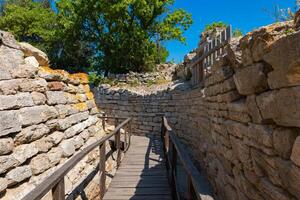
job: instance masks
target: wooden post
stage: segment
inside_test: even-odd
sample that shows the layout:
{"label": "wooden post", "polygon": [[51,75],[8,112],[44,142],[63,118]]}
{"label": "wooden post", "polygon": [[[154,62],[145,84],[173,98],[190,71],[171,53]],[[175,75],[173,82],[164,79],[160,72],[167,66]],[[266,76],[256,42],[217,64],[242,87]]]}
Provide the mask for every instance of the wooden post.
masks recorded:
{"label": "wooden post", "polygon": [[118,130],[116,134],[116,141],[115,139],[116,143],[117,155],[117,168],[119,168],[121,160],[121,152],[120,137],[120,130]]}
{"label": "wooden post", "polygon": [[104,132],[105,130],[105,118],[106,114],[104,112],[102,120],[102,125]]}
{"label": "wooden post", "polygon": [[[118,138],[117,134],[115,134],[114,139],[114,144],[116,150],[117,148],[117,136]],[[116,129],[119,123],[119,121],[116,117],[115,119],[115,129]]]}
{"label": "wooden post", "polygon": [[62,178],[52,189],[52,199],[55,200],[64,200],[65,198],[65,192],[64,177],[62,177]]}
{"label": "wooden post", "polygon": [[106,174],[105,170],[106,156],[106,142],[105,142],[101,145],[100,146],[99,164],[99,168],[100,184],[100,196],[101,200],[103,198],[106,191]]}

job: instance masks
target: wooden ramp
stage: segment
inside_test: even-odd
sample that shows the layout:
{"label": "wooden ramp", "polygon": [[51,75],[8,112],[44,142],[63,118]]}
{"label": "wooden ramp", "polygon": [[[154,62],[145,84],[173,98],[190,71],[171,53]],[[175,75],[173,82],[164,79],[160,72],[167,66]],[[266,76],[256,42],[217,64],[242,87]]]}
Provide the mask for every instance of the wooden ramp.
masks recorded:
{"label": "wooden ramp", "polygon": [[132,136],[131,146],[124,158],[104,197],[104,200],[172,200],[171,189],[168,182],[167,172],[163,155],[162,142],[160,138],[141,136]]}

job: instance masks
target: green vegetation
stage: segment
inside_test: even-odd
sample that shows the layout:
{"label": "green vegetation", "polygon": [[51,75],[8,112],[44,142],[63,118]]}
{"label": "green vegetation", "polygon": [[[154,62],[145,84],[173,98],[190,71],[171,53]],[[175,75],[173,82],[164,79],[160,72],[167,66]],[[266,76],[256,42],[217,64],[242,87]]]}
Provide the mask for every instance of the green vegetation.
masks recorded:
{"label": "green vegetation", "polygon": [[214,22],[210,24],[206,25],[204,32],[215,30],[218,28],[226,28],[228,25],[226,23],[219,21],[221,22]]}
{"label": "green vegetation", "polygon": [[243,31],[242,33],[241,29],[236,28],[233,32],[233,37],[242,37],[243,35]]}
{"label": "green vegetation", "polygon": [[51,5],[48,0],[32,1],[34,0],[6,0],[1,13],[0,24],[0,29],[9,31],[15,34],[16,38],[21,41],[29,42],[45,51],[50,57],[52,66],[66,69],[72,72],[81,71],[95,71],[100,74],[105,71],[105,76],[108,72],[121,73],[132,71],[141,72],[154,70],[155,64],[166,61],[168,52],[163,45],[164,41],[173,40],[177,40],[183,43],[185,42],[184,31],[188,29],[192,23],[191,15],[182,9],[172,9],[175,0],[121,0],[117,1],[97,0],[56,0],[56,9],[51,9]]}

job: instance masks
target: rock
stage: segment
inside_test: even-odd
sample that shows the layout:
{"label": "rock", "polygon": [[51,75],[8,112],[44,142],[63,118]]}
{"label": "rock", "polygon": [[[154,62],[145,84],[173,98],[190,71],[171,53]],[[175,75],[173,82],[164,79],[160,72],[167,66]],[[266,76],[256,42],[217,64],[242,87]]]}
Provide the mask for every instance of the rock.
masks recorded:
{"label": "rock", "polygon": [[50,135],[48,137],[53,144],[54,145],[55,145],[59,144],[62,140],[64,136],[64,134],[65,133],[56,131],[54,132]]}
{"label": "rock", "polygon": [[254,140],[258,143],[270,148],[274,147],[273,146],[272,134],[273,134],[274,127],[270,125],[260,125],[249,123],[249,125],[248,134],[244,135],[247,137],[249,137]]}
{"label": "rock", "polygon": [[29,143],[38,139],[42,137],[50,132],[50,130],[46,125],[42,124],[38,125],[35,125],[22,129],[22,131],[16,135],[14,139],[16,144],[20,144]]}
{"label": "rock", "polygon": [[270,52],[263,57],[265,61],[271,65],[274,70],[268,75],[268,81],[271,88],[273,89],[285,87],[296,86],[300,85],[300,50],[299,52],[300,44],[300,32],[296,32],[298,33],[293,33],[281,38],[272,45]]}
{"label": "rock", "polygon": [[17,111],[0,111],[0,136],[4,136],[7,135],[11,133],[15,133],[21,131],[21,125],[18,113]]}
{"label": "rock", "polygon": [[14,167],[18,164],[18,162],[12,155],[9,155],[5,156],[0,156],[0,174],[4,173],[9,169],[13,168]]}
{"label": "rock", "polygon": [[30,94],[31,93],[18,93],[20,94],[12,95],[0,95],[0,110],[16,109],[24,107],[33,106],[34,104],[34,103]]}
{"label": "rock", "polygon": [[79,135],[73,138],[75,144],[75,148],[76,150],[80,148],[84,145],[84,139]]}
{"label": "rock", "polygon": [[267,122],[272,122],[274,121],[273,118],[276,112],[275,109],[276,109],[275,104],[277,93],[277,91],[268,91],[257,96],[256,99],[256,103],[259,109],[260,114],[262,119],[260,120]]}
{"label": "rock", "polygon": [[260,63],[259,64],[255,64],[251,66],[238,70],[234,75],[234,80],[237,88],[240,94],[244,95],[248,95],[258,93],[260,93],[268,89],[268,85],[267,78],[265,71],[266,71],[264,65]]}
{"label": "rock", "polygon": [[290,158],[293,146],[294,143],[298,135],[300,135],[300,133],[299,129],[291,128],[289,129],[285,128],[279,128],[275,130],[273,134],[273,140],[274,148],[277,154],[283,158],[285,159],[289,159]]}
{"label": "rock", "polygon": [[292,149],[292,153],[291,157],[290,157],[293,162],[299,167],[300,167],[300,155],[299,157],[300,153],[300,136],[298,137],[297,137],[295,141]]}
{"label": "rock", "polygon": [[266,178],[261,178],[258,184],[258,187],[260,191],[266,195],[270,196],[271,199],[276,200],[289,200],[291,199],[291,195],[290,195],[280,188],[275,186]]}
{"label": "rock", "polygon": [[14,147],[14,143],[12,138],[0,138],[0,156],[2,155],[9,154],[11,151],[12,153],[12,151]]}
{"label": "rock", "polygon": [[55,81],[53,82],[49,82],[48,85],[49,90],[54,91],[63,91],[66,87],[66,85],[62,82]]}
{"label": "rock", "polygon": [[62,91],[48,91],[46,92],[47,100],[48,104],[52,105],[61,104],[65,104],[67,103],[67,99],[64,92]]}
{"label": "rock", "polygon": [[75,143],[73,139],[67,139],[69,140],[65,140],[60,143],[60,145],[59,145],[63,152],[63,156],[65,157],[69,157],[73,155],[75,152]]}
{"label": "rock", "polygon": [[257,105],[256,98],[256,96],[254,95],[249,95],[248,97],[247,95],[246,104],[248,112],[249,113],[251,117],[253,122],[256,123],[262,123],[262,117],[259,109]]}
{"label": "rock", "polygon": [[7,188],[7,189],[4,196],[0,198],[2,199],[0,200],[20,200],[25,197],[25,195],[32,191],[35,187],[36,186],[30,183],[25,182],[25,183],[18,185],[18,187]]}
{"label": "rock", "polygon": [[47,66],[49,64],[49,60],[46,54],[38,49],[27,43],[22,42],[20,43],[19,44],[21,49],[26,57],[34,56],[38,62],[40,66]]}
{"label": "rock", "polygon": [[31,95],[35,105],[44,105],[46,102],[46,96],[42,93],[36,92],[32,92]]}
{"label": "rock", "polygon": [[48,169],[51,168],[51,164],[49,159],[47,155],[48,154],[40,154],[38,155],[31,160],[29,165],[30,165],[31,168],[34,175],[36,175],[40,174],[44,172]]}
{"label": "rock", "polygon": [[8,181],[8,185],[10,186],[21,182],[26,179],[31,177],[32,175],[31,169],[30,166],[23,166],[15,168],[7,173],[5,177]]}
{"label": "rock", "polygon": [[39,63],[34,56],[29,56],[31,57],[27,57],[24,59],[26,64],[32,65],[34,67],[38,68],[39,67]]}
{"label": "rock", "polygon": [[69,138],[75,135],[76,135],[81,132],[86,128],[90,126],[95,124],[98,120],[98,118],[94,116],[90,116],[87,120],[81,123],[79,123],[69,128],[65,131],[65,138]]}
{"label": "rock", "polygon": [[36,79],[24,79],[20,84],[19,86],[21,91],[24,92],[34,92],[32,91],[38,92],[42,92],[46,91],[47,87],[47,83],[44,79],[38,78]]}
{"label": "rock", "polygon": [[35,78],[36,74],[38,70],[39,69],[35,67],[30,64],[28,64],[24,63],[26,64],[21,64],[13,70],[11,72],[13,78]]}
{"label": "rock", "polygon": [[1,41],[0,43],[8,47],[15,49],[19,49],[20,47],[18,43],[15,39],[13,35],[13,34],[10,33],[5,31],[0,30],[0,41]]}
{"label": "rock", "polygon": [[34,144],[32,143],[30,144],[26,144],[15,147],[14,151],[13,152],[13,156],[17,161],[18,159],[19,164],[20,164],[24,163],[27,159],[31,158],[37,154],[38,154],[38,150]]}
{"label": "rock", "polygon": [[242,53],[239,44],[239,42],[240,38],[233,38],[230,42],[228,46],[227,47],[227,52],[228,56],[227,56],[231,64],[236,68],[240,68],[242,65],[242,57],[241,59]]}
{"label": "rock", "polygon": [[[0,81],[0,94],[3,95],[11,95],[16,94],[19,89],[19,86],[22,81],[22,79],[13,79],[11,80],[6,80]],[[1,75],[1,70],[0,73]]]}
{"label": "rock", "polygon": [[45,153],[49,151],[53,146],[53,144],[50,138],[46,137],[42,138],[34,142],[34,144],[38,150],[40,152]]}
{"label": "rock", "polygon": [[4,190],[5,192],[5,188],[6,189],[8,185],[8,181],[4,178],[1,178],[0,176],[0,195]]}
{"label": "rock", "polygon": [[54,107],[52,107],[44,105],[45,106],[37,106],[33,107],[25,108],[20,109],[20,113],[19,114],[21,123],[24,125],[32,125],[47,121],[48,120],[54,118],[58,116],[58,113]]}
{"label": "rock", "polygon": [[58,129],[60,130],[64,130],[68,128],[74,124],[78,123],[88,118],[89,117],[89,113],[87,112],[82,112],[84,113],[80,113],[72,115],[64,119],[58,121]]}
{"label": "rock", "polygon": [[51,166],[54,166],[59,163],[63,155],[63,150],[59,147],[58,147],[51,149],[47,154],[47,155],[50,161]]}

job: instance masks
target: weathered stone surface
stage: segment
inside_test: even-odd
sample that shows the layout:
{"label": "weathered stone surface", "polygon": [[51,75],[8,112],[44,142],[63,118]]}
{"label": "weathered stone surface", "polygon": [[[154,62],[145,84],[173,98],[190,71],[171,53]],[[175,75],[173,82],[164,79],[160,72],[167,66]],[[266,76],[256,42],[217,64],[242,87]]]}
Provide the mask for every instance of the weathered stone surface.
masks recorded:
{"label": "weathered stone surface", "polygon": [[11,71],[12,77],[17,78],[35,78],[36,74],[38,70],[39,69],[35,67],[30,64],[24,63],[25,64],[20,64],[18,67]]}
{"label": "weathered stone surface", "polygon": [[17,111],[0,111],[0,136],[4,136],[9,134],[21,131],[21,125],[18,113]]}
{"label": "weathered stone surface", "polygon": [[0,174],[1,174],[7,171],[7,170],[12,168],[16,166],[18,162],[13,156],[9,155],[5,156],[0,156]]}
{"label": "weathered stone surface", "polygon": [[59,147],[55,147],[57,148],[53,148],[47,153],[48,159],[49,157],[50,163],[53,167],[54,166],[59,163],[61,159],[63,156],[63,150]]}
{"label": "weathered stone surface", "polygon": [[90,126],[95,124],[98,120],[99,119],[95,116],[90,116],[87,120],[81,123],[79,123],[69,128],[65,131],[65,138],[69,138],[75,135],[76,135],[81,132],[86,128]]}
{"label": "weathered stone surface", "polygon": [[290,200],[291,198],[291,196],[283,190],[280,188],[273,185],[272,184],[268,179],[264,178],[262,178],[259,183],[259,190],[260,190],[267,196],[272,199],[277,200]]}
{"label": "weathered stone surface", "polygon": [[84,139],[79,135],[73,138],[75,145],[75,149],[77,149],[81,148],[84,144]]}
{"label": "weathered stone surface", "polygon": [[47,121],[48,120],[54,118],[58,115],[58,113],[54,107],[46,106],[37,106],[33,107],[25,108],[20,109],[20,114],[19,112],[20,118],[20,120],[23,125],[32,125]]}
{"label": "weathered stone surface", "polygon": [[37,92],[32,92],[31,94],[33,101],[35,105],[44,105],[46,101],[46,97],[43,93]]}
{"label": "weathered stone surface", "polygon": [[13,76],[14,78],[13,71],[14,70],[19,69],[19,65],[20,65],[24,62],[23,57],[24,55],[22,51],[15,49],[13,49],[3,45],[1,45],[0,48],[0,61],[1,65],[0,70],[0,80],[7,80],[12,78]]}
{"label": "weathered stone surface", "polygon": [[15,139],[14,139],[16,144],[20,144],[29,143],[38,139],[42,137],[50,132],[50,130],[46,125],[42,124],[38,125],[35,125],[22,129],[22,131],[16,135]]}
{"label": "weathered stone surface", "polygon": [[264,60],[272,66],[274,70],[269,75],[268,82],[272,89],[277,88],[300,85],[300,75],[299,77],[300,69],[300,51],[298,50],[300,47],[300,32],[287,35],[281,38],[272,45],[269,53],[264,56]]}
{"label": "weathered stone surface", "polygon": [[1,30],[0,33],[0,38],[1,44],[2,44],[8,47],[15,49],[19,49],[20,47],[18,43],[15,39],[12,33],[11,33],[4,31]]}
{"label": "weathered stone surface", "polygon": [[26,57],[24,60],[26,64],[32,65],[34,67],[38,68],[39,66],[39,64],[35,57],[31,56],[30,57]]}
{"label": "weathered stone surface", "polygon": [[298,10],[295,15],[294,21],[295,29],[298,30],[300,29],[300,10]]}
{"label": "weathered stone surface", "polygon": [[0,138],[0,156],[3,155],[7,154],[11,152],[12,152],[12,151],[14,147],[14,143],[12,138]]}
{"label": "weathered stone surface", "polygon": [[19,200],[25,197],[26,193],[27,194],[35,188],[35,186],[33,184],[25,182],[17,186],[19,187],[17,187],[7,188],[7,189],[4,196],[0,198],[2,199],[0,200],[10,200],[14,199],[15,200]]}
{"label": "weathered stone surface", "polygon": [[5,177],[8,181],[9,186],[10,185],[13,185],[17,183],[19,183],[28,178],[32,176],[32,174],[30,166],[23,166],[15,168],[7,173]]}
{"label": "weathered stone surface", "polygon": [[300,153],[300,137],[297,137],[295,141],[292,149],[291,159],[299,168],[300,166],[300,155],[299,157]]}
{"label": "weathered stone surface", "polygon": [[24,163],[26,160],[34,156],[38,153],[38,149],[36,147],[33,143],[29,144],[26,144],[15,147],[14,151],[13,152],[13,156],[19,163],[20,164]]}
{"label": "weathered stone surface", "polygon": [[31,93],[18,93],[20,94],[12,95],[0,95],[0,110],[16,109],[24,107],[33,106],[34,104],[34,103],[30,94]]}
{"label": "weathered stone surface", "polygon": [[[5,95],[9,95],[16,94],[19,89],[19,84],[21,83],[22,79],[13,79],[11,80],[6,80],[0,81],[0,94]],[[1,75],[1,70],[0,73]]]}
{"label": "weathered stone surface", "polygon": [[244,136],[249,137],[254,140],[258,143],[266,146],[267,147],[273,147],[272,138],[272,136],[274,128],[273,126],[263,125],[249,124],[248,134]]}
{"label": "weathered stone surface", "polygon": [[67,102],[66,94],[64,92],[60,91],[48,91],[46,92],[47,100],[48,104],[51,105],[62,104],[66,104]]}
{"label": "weathered stone surface", "polygon": [[44,137],[34,142],[34,144],[38,150],[40,152],[45,153],[49,151],[53,146],[52,140],[51,139],[47,137]]}
{"label": "weathered stone surface", "polygon": [[63,82],[54,81],[52,82],[48,82],[48,86],[49,90],[54,91],[62,91],[64,90],[66,86]]}
{"label": "weathered stone surface", "polygon": [[[280,156],[285,159],[289,159],[290,158],[293,146],[294,143],[298,135],[299,136],[300,134],[300,130],[298,129],[292,128],[286,129],[288,128],[279,128],[275,130],[273,134],[273,140],[274,148],[277,154]],[[298,157],[300,156],[298,155],[297,155]]]}
{"label": "weathered stone surface", "polygon": [[25,56],[27,57],[34,56],[39,63],[40,66],[47,66],[49,64],[49,60],[46,54],[38,49],[27,43],[24,43],[23,42],[19,43],[20,46],[22,51],[23,51]]}
{"label": "weathered stone surface", "polygon": [[7,187],[8,183],[7,179],[3,178],[0,177],[0,195],[4,190],[5,192],[5,190]]}
{"label": "weathered stone surface", "polygon": [[78,113],[70,116],[64,119],[58,121],[58,127],[60,130],[64,130],[68,128],[74,124],[78,123],[88,118],[89,117],[89,113],[88,112],[84,112],[82,113]]}
{"label": "weathered stone surface", "polygon": [[75,152],[75,143],[73,139],[67,139],[69,140],[65,140],[60,143],[60,145],[59,145],[63,152],[63,156],[66,157],[68,157],[74,154]]}
{"label": "weathered stone surface", "polygon": [[19,86],[21,91],[24,92],[34,92],[32,91],[38,92],[42,92],[46,91],[47,87],[47,83],[46,80],[39,78],[35,79],[23,79]]}
{"label": "weathered stone surface", "polygon": [[53,144],[55,145],[59,144],[62,140],[64,136],[64,133],[62,132],[56,131],[54,132],[48,136],[48,137]]}
{"label": "weathered stone surface", "polygon": [[48,154],[39,154],[30,161],[30,164],[29,164],[32,170],[32,173],[35,175],[42,173],[48,169],[51,168],[51,164],[49,159],[47,155]]}
{"label": "weathered stone surface", "polygon": [[248,112],[251,117],[253,122],[256,123],[262,123],[262,117],[256,101],[256,96],[254,95],[249,95],[251,96],[247,96],[246,104]]}
{"label": "weathered stone surface", "polygon": [[248,95],[262,92],[268,89],[268,84],[267,79],[266,70],[263,64],[259,63],[239,70],[234,74],[234,80],[238,90],[240,94],[244,95]]}

